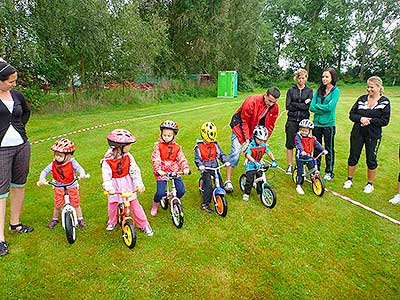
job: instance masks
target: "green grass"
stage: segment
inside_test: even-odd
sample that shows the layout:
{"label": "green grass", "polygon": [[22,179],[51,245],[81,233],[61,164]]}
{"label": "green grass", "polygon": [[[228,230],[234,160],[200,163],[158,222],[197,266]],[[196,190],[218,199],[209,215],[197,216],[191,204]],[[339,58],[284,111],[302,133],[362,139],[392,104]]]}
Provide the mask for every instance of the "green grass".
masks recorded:
{"label": "green grass", "polygon": [[[0,259],[1,299],[261,299],[398,299],[400,276],[400,233],[399,226],[328,193],[321,198],[314,196],[309,185],[305,185],[306,196],[298,196],[290,177],[277,170],[269,174],[271,184],[277,190],[278,204],[272,211],[264,208],[253,192],[248,204],[242,201],[237,182],[243,169],[237,168],[234,174],[235,193],[228,196],[229,208],[227,217],[223,218],[200,211],[200,196],[197,189],[198,174],[193,165],[193,149],[200,125],[205,121],[214,121],[218,127],[219,143],[226,153],[230,150],[230,117],[248,94],[241,94],[237,100],[209,98],[176,103],[131,104],[65,114],[32,115],[28,126],[29,140],[34,141],[74,130],[124,119],[133,119],[121,124],[107,126],[69,136],[77,145],[76,158],[92,177],[81,183],[81,204],[89,228],[78,231],[78,239],[75,244],[69,245],[59,225],[53,231],[45,228],[53,212],[52,190],[48,187],[37,187],[35,183],[41,170],[52,160],[52,153],[49,149],[54,140],[32,145],[31,170],[27,185],[25,206],[21,221],[36,228],[30,235],[6,234],[11,253]],[[147,191],[139,197],[156,234],[150,238],[139,232],[136,247],[131,251],[123,244],[119,231],[105,232],[107,201],[101,190],[101,175],[99,162],[107,148],[105,137],[109,131],[118,127],[126,127],[138,137],[132,151],[141,169]],[[400,221],[400,207],[391,205],[387,202],[396,192],[399,167],[398,155],[400,108],[400,88],[386,88],[386,94],[392,102],[392,117],[390,125],[384,128],[384,135],[379,153],[379,167],[374,194],[362,194],[362,188],[366,182],[366,169],[364,152],[355,176],[353,188],[347,192],[341,188],[345,179],[351,124],[347,113],[357,97],[366,90],[363,86],[343,87],[337,111],[336,164],[336,178],[327,186]],[[173,226],[168,212],[161,210],[155,219],[149,213],[155,188],[150,157],[154,143],[159,135],[158,124],[165,119],[172,119],[178,122],[181,129],[177,137],[192,167],[193,174],[184,178],[187,192],[183,199],[185,214],[185,226],[179,230]],[[277,122],[270,146],[281,166],[286,167],[286,152],[284,148],[284,126],[286,119],[285,113]],[[217,103],[222,105],[178,113],[174,112]],[[141,117],[169,112],[171,114],[134,120]],[[279,102],[284,109],[284,97]]]}

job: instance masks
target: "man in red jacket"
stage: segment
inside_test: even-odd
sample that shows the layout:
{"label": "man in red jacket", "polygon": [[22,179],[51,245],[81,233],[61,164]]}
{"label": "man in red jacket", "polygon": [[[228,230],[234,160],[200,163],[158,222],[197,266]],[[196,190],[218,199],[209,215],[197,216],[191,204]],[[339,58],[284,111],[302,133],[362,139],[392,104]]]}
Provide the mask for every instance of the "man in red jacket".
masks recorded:
{"label": "man in red jacket", "polygon": [[228,192],[233,192],[233,186],[231,182],[231,177],[234,169],[238,164],[241,151],[246,148],[250,141],[254,129],[256,125],[261,125],[267,128],[269,137],[272,134],[279,111],[279,107],[276,102],[280,96],[280,90],[276,87],[271,87],[263,94],[252,95],[246,98],[245,100],[233,116],[230,125],[232,129],[231,143],[231,150],[229,156],[229,161],[231,166],[227,167],[226,178],[224,185],[225,190]]}

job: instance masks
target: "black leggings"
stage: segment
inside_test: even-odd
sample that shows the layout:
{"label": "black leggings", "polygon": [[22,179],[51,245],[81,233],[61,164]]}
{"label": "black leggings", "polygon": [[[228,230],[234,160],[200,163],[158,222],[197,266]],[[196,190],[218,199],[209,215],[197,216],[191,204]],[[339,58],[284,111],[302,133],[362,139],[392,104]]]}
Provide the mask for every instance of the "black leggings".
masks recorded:
{"label": "black leggings", "polygon": [[379,138],[372,138],[368,136],[365,136],[359,132],[356,133],[352,132],[350,138],[350,154],[348,160],[348,165],[353,166],[357,165],[362,151],[363,146],[365,145],[366,158],[366,162],[368,169],[372,170],[376,169],[378,165],[377,158],[377,154],[379,147],[381,139]]}
{"label": "black leggings", "polygon": [[[324,147],[328,152],[328,153],[325,157],[326,165],[325,169],[325,173],[329,173],[334,174],[334,165],[335,157],[334,142],[336,130],[336,126],[332,126],[330,127],[315,127],[313,131],[314,135],[317,139]],[[319,158],[318,161],[318,166],[321,171],[320,164],[321,166],[321,158]],[[317,151],[315,154],[318,155]]]}

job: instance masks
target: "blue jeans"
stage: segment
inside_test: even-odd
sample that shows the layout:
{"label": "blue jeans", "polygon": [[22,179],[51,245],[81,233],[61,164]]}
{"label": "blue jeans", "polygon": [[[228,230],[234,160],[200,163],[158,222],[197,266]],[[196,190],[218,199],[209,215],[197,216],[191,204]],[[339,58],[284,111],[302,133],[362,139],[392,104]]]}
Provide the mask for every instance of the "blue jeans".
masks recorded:
{"label": "blue jeans", "polygon": [[[166,196],[167,180],[161,180],[156,182],[157,184],[157,190],[154,196],[154,201],[159,203],[162,197]],[[174,179],[177,192],[177,197],[181,199],[185,193],[186,192],[184,184],[182,178],[179,177]]]}
{"label": "blue jeans", "polygon": [[242,151],[242,146],[239,142],[237,137],[232,131],[231,140],[231,149],[229,155],[228,161],[230,162],[231,166],[236,167],[238,164],[240,159],[240,155]]}

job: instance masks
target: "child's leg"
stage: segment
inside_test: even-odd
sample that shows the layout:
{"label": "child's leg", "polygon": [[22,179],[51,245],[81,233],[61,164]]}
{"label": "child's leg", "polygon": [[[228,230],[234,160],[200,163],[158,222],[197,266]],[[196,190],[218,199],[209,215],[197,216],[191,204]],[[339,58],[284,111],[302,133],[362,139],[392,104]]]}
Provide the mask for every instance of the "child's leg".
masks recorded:
{"label": "child's leg", "polygon": [[162,197],[164,197],[166,195],[166,191],[167,181],[163,180],[159,180],[161,181],[156,181],[156,192],[154,196],[154,202],[155,202],[159,203]]}
{"label": "child's leg", "polygon": [[246,182],[244,192],[245,194],[250,195],[251,191],[254,181],[254,176],[256,173],[256,171],[254,170],[249,170],[251,171],[246,171]]}
{"label": "child's leg", "polygon": [[117,218],[116,220],[117,212],[118,202],[109,202],[108,205],[108,216],[109,218],[107,224],[116,226],[115,225],[117,224]]}
{"label": "child's leg", "polygon": [[[262,190],[262,188],[263,182],[261,181],[260,180],[257,184],[257,193],[260,194],[261,194]],[[260,178],[261,176],[262,178],[262,171],[257,171],[256,174],[256,179]]]}
{"label": "child's leg", "polygon": [[130,207],[132,215],[135,221],[137,227],[142,229],[149,225],[149,223],[142,206],[141,205],[137,199],[130,201]]}
{"label": "child's leg", "polygon": [[175,180],[175,186],[177,190],[177,197],[181,199],[184,195],[186,191],[182,178],[179,177],[173,180]]}
{"label": "child's leg", "polygon": [[205,205],[209,205],[211,201],[212,193],[212,180],[211,175],[209,172],[205,171],[202,175],[203,187],[203,204]]}
{"label": "child's leg", "polygon": [[299,159],[297,159],[296,162],[297,174],[296,181],[296,185],[300,185],[301,179],[304,169],[304,162]]}
{"label": "child's leg", "polygon": [[80,197],[78,187],[73,187],[75,188],[71,188],[67,189],[68,194],[70,198],[70,202],[72,206],[76,209],[78,220],[83,218],[82,210],[80,204]]}
{"label": "child's leg", "polygon": [[59,208],[54,207],[53,214],[53,218],[54,220],[58,220],[58,217],[59,219],[61,209]]}

